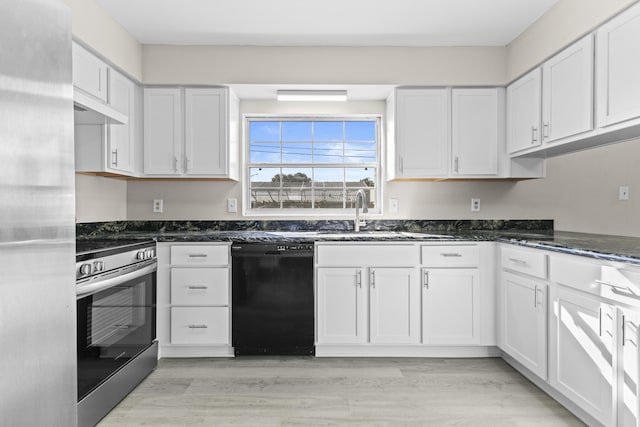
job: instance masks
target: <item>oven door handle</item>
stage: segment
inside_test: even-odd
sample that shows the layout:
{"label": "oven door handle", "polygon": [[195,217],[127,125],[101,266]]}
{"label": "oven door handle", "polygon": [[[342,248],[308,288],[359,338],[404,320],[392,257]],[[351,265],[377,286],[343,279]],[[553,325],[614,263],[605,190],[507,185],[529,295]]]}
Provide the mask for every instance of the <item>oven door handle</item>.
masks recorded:
{"label": "oven door handle", "polygon": [[157,271],[157,261],[152,261],[152,262],[125,274],[117,275],[103,280],[99,280],[94,283],[89,283],[76,286],[76,297],[77,299],[114,287],[126,282],[146,275]]}

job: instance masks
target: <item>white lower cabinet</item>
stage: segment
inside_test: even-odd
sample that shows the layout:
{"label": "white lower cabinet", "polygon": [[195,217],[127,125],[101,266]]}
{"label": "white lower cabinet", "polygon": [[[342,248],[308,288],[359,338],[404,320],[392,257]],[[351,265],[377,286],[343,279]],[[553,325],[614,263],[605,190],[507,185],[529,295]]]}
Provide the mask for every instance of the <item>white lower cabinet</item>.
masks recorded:
{"label": "white lower cabinet", "polygon": [[326,343],[357,344],[367,342],[367,331],[366,327],[367,321],[365,307],[365,295],[362,285],[362,268],[317,268],[317,343]]}
{"label": "white lower cabinet", "polygon": [[613,410],[614,406],[615,362],[616,318],[615,308],[596,297],[580,292],[553,285],[550,292],[552,311],[550,318],[549,354],[549,384],[601,423],[605,425],[614,425]]}
{"label": "white lower cabinet", "polygon": [[158,247],[158,295],[157,299],[158,327],[158,338],[161,357],[198,357],[233,356],[230,341],[230,244],[226,243],[187,244],[175,243],[160,243]]}
{"label": "white lower cabinet", "polygon": [[371,268],[369,273],[370,309],[370,342],[376,344],[415,344],[420,342],[420,286],[416,268]]}
{"label": "white lower cabinet", "polygon": [[547,380],[547,283],[533,278],[521,276],[507,272],[502,272],[502,281],[503,309],[502,316],[503,320],[501,348],[512,357],[541,378]]}
{"label": "white lower cabinet", "polygon": [[623,331],[617,347],[619,379],[617,383],[617,417],[619,426],[630,427],[637,427],[640,423],[640,396],[639,383],[640,377],[639,373],[640,359],[639,344],[640,336],[639,332],[640,324],[640,314],[637,310],[625,309],[618,309],[619,330]]}
{"label": "white lower cabinet", "polygon": [[479,277],[477,269],[422,269],[423,284],[422,295],[422,329],[423,343],[433,345],[463,345],[478,344],[480,339],[479,329],[480,321],[480,300]]}

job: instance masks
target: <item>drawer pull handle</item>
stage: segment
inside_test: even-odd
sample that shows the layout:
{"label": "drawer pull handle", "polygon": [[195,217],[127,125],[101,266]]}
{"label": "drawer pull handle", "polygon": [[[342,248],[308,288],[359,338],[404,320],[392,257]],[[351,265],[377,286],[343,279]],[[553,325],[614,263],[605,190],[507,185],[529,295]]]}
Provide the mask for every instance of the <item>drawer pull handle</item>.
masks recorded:
{"label": "drawer pull handle", "polygon": [[203,324],[195,325],[195,324],[193,325],[188,325],[188,328],[193,329],[207,329],[208,327],[207,325]]}
{"label": "drawer pull handle", "polygon": [[594,281],[598,284],[613,288],[615,290],[621,291],[629,293],[632,293],[632,290],[628,287],[622,286],[618,286],[604,281],[598,280]]}
{"label": "drawer pull handle", "polygon": [[508,258],[509,261],[516,264],[524,266],[525,265],[527,265],[527,262],[519,259],[512,258]]}
{"label": "drawer pull handle", "polygon": [[206,286],[188,286],[188,289],[193,290],[205,290],[209,288]]}
{"label": "drawer pull handle", "polygon": [[462,254],[458,253],[441,253],[440,255],[444,257],[462,257]]}
{"label": "drawer pull handle", "polygon": [[424,279],[423,277],[424,284],[424,288],[428,290],[429,288],[429,272],[430,271],[426,270],[424,272]]}
{"label": "drawer pull handle", "polygon": [[188,257],[191,258],[205,258],[209,255],[205,254],[189,254]]}
{"label": "drawer pull handle", "polygon": [[362,271],[360,270],[358,270],[356,274],[356,284],[360,289],[362,286]]}

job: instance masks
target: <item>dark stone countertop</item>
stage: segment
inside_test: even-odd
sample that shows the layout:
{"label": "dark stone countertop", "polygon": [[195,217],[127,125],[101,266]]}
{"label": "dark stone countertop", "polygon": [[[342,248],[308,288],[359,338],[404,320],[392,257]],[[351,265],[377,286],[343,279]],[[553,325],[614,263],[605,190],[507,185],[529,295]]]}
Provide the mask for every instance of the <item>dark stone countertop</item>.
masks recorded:
{"label": "dark stone countertop", "polygon": [[640,265],[640,238],[596,234],[555,231],[544,220],[514,223],[507,221],[487,221],[482,223],[483,229],[478,230],[472,229],[479,224],[469,221],[406,221],[401,223],[380,222],[358,233],[344,227],[338,222],[315,224],[303,223],[306,227],[300,227],[300,222],[291,227],[291,223],[263,224],[251,223],[249,228],[245,223],[208,222],[204,223],[188,222],[171,223],[157,222],[120,222],[93,224],[79,224],[80,230],[87,233],[78,233],[78,239],[154,239],[160,242],[283,242],[287,243],[341,241],[429,242],[444,241],[494,241],[611,261],[616,261]]}

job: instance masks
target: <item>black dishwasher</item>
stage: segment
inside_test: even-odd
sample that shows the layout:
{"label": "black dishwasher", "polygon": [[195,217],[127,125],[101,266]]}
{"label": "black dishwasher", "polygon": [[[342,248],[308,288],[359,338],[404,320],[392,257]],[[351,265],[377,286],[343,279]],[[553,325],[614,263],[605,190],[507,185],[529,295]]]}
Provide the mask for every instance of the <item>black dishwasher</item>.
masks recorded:
{"label": "black dishwasher", "polygon": [[249,355],[314,355],[314,283],[313,263],[314,243],[260,243],[233,243],[232,248],[232,344],[236,356]]}

